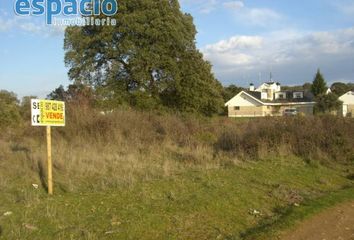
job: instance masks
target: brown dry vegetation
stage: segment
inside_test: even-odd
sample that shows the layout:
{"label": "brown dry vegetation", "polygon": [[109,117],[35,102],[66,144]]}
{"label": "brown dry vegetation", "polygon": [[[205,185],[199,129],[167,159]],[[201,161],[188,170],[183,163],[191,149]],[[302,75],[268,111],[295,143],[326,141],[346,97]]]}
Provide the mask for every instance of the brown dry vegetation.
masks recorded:
{"label": "brown dry vegetation", "polygon": [[[126,109],[103,115],[92,109],[69,106],[67,114],[67,127],[53,129],[53,151],[56,182],[64,191],[75,191],[79,188],[106,189],[120,185],[130,185],[136,181],[154,179],[181,173],[187,170],[206,169],[213,169],[235,164],[245,160],[258,160],[272,157],[294,155],[312,163],[330,165],[334,163],[349,166],[354,162],[354,120],[327,116],[319,117],[310,117],[247,119],[240,120],[221,118],[208,118],[148,112],[142,112]],[[45,129],[32,127],[26,123],[19,128],[6,129],[0,137],[0,164],[11,172],[15,171],[30,178],[41,177],[45,186]],[[3,174],[0,178],[0,187],[7,180]],[[9,160],[13,161],[13,165],[5,164]]]}
{"label": "brown dry vegetation", "polygon": [[[54,196],[49,198],[46,193],[46,156],[45,127],[30,127],[28,111],[16,125],[5,128],[1,124],[0,148],[0,239],[199,239],[242,239],[242,233],[257,234],[262,230],[262,219],[275,221],[283,216],[279,209],[285,209],[343,189],[349,189],[342,201],[354,198],[352,189],[354,120],[327,116],[319,117],[309,117],[249,119],[230,119],[223,117],[207,118],[195,116],[152,112],[142,112],[129,109],[123,109],[104,115],[93,109],[68,104],[67,115],[67,126],[63,128],[53,128]],[[262,215],[254,215],[252,210],[258,210]],[[31,184],[40,184],[37,189]],[[8,211],[13,215],[5,216]]]}

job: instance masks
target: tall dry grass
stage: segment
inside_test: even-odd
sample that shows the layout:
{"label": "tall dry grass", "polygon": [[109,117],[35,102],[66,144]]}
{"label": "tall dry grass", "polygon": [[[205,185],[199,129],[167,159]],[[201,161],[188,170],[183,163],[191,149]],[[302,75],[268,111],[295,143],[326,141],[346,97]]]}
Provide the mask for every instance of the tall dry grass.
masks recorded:
{"label": "tall dry grass", "polygon": [[319,117],[298,117],[257,119],[250,121],[241,128],[237,129],[230,129],[226,131],[220,136],[216,145],[217,149],[221,150],[253,159],[261,158],[270,154],[283,155],[295,155],[300,157],[307,161],[320,161],[324,163],[329,163],[333,162],[347,164],[352,164],[354,160],[354,123],[353,119],[339,118],[331,116],[323,116]]}
{"label": "tall dry grass", "polygon": [[[219,168],[238,163],[244,160],[255,160],[277,156],[297,155],[307,161],[316,161],[328,164],[335,163],[350,165],[354,162],[354,120],[332,117],[241,119],[211,118],[152,112],[141,112],[129,109],[123,109],[104,115],[92,109],[69,106],[67,114],[67,127],[53,129],[53,148],[55,183],[62,191],[76,191],[83,188],[94,189],[107,189],[118,186],[129,186],[138,181],[146,181],[173,175],[192,170],[203,170]],[[2,173],[0,177],[0,187],[6,185],[7,174],[13,174],[46,184],[46,159],[45,129],[32,127],[27,123],[23,127],[9,130],[0,136],[0,166]]]}

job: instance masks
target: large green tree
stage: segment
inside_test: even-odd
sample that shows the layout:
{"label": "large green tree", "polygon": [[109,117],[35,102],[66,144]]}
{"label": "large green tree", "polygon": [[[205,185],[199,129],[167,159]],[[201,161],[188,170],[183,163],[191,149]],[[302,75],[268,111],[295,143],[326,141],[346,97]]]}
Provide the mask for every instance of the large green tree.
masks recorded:
{"label": "large green tree", "polygon": [[312,92],[314,95],[316,97],[320,95],[325,94],[327,90],[328,89],[327,84],[324,78],[319,69],[318,70],[315,77],[311,88]]}
{"label": "large green tree", "polygon": [[69,69],[69,76],[75,83],[86,84],[94,87],[103,97],[102,99],[112,102],[112,98],[118,104],[127,103],[145,108],[162,105],[189,112],[200,112],[206,114],[217,113],[222,107],[222,87],[211,72],[211,65],[203,59],[202,54],[196,49],[195,42],[196,30],[191,15],[182,13],[178,0],[120,0],[119,5],[119,10],[114,18],[117,22],[117,26],[95,26],[73,27],[66,28],[64,47],[66,51],[65,61]]}

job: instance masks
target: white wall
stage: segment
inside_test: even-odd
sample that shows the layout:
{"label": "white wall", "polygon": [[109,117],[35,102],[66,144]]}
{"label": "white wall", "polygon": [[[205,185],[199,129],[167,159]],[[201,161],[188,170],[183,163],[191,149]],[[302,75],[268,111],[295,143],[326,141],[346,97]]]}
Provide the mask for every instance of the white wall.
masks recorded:
{"label": "white wall", "polygon": [[260,87],[255,90],[261,92],[263,91],[261,90],[266,90],[270,89],[274,92],[277,92],[281,90],[280,86],[279,86],[275,83],[271,85],[266,84],[268,83],[263,83]]}
{"label": "white wall", "polygon": [[354,104],[354,92],[352,91],[350,92],[349,92],[340,97],[339,100],[343,102],[346,105],[350,105]]}
{"label": "white wall", "polygon": [[246,107],[256,106],[260,106],[261,104],[255,100],[244,93],[241,93],[241,94],[235,97],[229,101],[228,106],[238,106],[243,107],[248,106]]}

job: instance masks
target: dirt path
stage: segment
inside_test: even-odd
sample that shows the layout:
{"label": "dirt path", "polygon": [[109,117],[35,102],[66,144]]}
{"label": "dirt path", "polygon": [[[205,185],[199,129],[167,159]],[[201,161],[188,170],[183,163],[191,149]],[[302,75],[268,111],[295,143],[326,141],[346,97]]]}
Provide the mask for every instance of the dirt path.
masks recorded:
{"label": "dirt path", "polygon": [[352,202],[346,203],[327,210],[302,223],[293,231],[284,235],[285,236],[280,239],[285,240],[354,240],[354,201]]}

